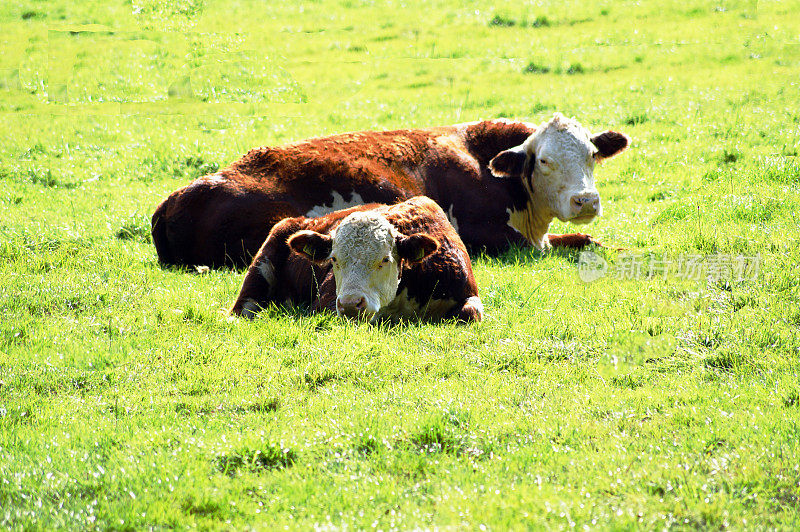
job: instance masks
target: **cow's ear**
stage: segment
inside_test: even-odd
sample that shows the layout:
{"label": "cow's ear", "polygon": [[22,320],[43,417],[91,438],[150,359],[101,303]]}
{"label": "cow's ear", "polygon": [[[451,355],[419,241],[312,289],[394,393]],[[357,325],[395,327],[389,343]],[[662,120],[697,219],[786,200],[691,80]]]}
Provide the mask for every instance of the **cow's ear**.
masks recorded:
{"label": "cow's ear", "polygon": [[439,246],[439,242],[435,239],[423,233],[416,233],[408,236],[400,235],[396,237],[397,252],[399,257],[410,262],[419,262],[436,251]]}
{"label": "cow's ear", "polygon": [[297,253],[304,256],[310,260],[318,263],[326,261],[330,255],[332,248],[332,237],[330,236],[307,230],[303,230],[297,232],[288,239],[288,245]]}
{"label": "cow's ear", "polygon": [[500,178],[521,177],[524,170],[528,155],[525,149],[521,145],[517,147],[507,150],[501,152],[492,159],[489,163],[489,168],[493,176]]}
{"label": "cow's ear", "polygon": [[599,160],[609,158],[622,152],[629,144],[629,138],[625,135],[621,133],[613,131],[605,131],[591,138],[591,141],[599,151],[594,156]]}

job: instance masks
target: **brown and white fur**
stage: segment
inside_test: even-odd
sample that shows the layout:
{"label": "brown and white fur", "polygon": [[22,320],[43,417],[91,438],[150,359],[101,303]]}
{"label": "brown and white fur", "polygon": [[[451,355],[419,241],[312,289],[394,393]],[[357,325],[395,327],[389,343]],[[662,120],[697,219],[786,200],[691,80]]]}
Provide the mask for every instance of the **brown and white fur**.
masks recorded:
{"label": "brown and white fur", "polygon": [[268,304],[309,305],[314,310],[328,309],[340,315],[372,321],[381,320],[416,319],[435,321],[452,318],[462,322],[481,321],[483,310],[466,248],[440,207],[427,197],[417,197],[391,206],[373,204],[337,211],[317,218],[299,217],[286,219],[275,225],[247,271],[238,297],[230,314],[251,317]]}
{"label": "brown and white fur", "polygon": [[545,249],[551,246],[581,247],[594,241],[585,234],[553,235],[546,233],[553,218],[584,223],[601,214],[600,198],[593,181],[594,162],[616,155],[628,146],[627,136],[611,131],[592,136],[574,120],[558,115],[538,126],[524,122],[493,120],[451,126],[378,132],[368,131],[311,139],[282,146],[257,148],[215,175],[205,176],[176,191],[158,206],[152,218],[152,235],[160,261],[165,264],[218,266],[248,264],[274,225],[286,217],[323,215],[338,209],[373,202],[391,204],[422,194],[439,203],[469,249],[496,255],[512,245]]}

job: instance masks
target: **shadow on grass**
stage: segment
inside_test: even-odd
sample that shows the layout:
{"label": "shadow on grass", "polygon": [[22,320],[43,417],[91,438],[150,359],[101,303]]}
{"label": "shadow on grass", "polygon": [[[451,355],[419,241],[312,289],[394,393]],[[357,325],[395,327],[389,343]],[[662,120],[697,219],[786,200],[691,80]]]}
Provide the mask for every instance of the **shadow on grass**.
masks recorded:
{"label": "shadow on grass", "polygon": [[473,262],[481,262],[488,265],[530,265],[535,264],[546,258],[551,257],[565,259],[574,264],[578,264],[581,251],[590,251],[603,255],[611,249],[602,246],[592,245],[582,248],[573,248],[557,247],[551,248],[544,252],[533,248],[524,248],[516,245],[496,256],[489,255],[484,252],[476,253],[471,255]]}
{"label": "shadow on grass", "polygon": [[[578,263],[580,253],[586,250],[601,254],[611,249],[602,246],[592,245],[582,248],[553,247],[544,252],[531,247],[523,247],[513,244],[509,249],[497,255],[491,255],[482,250],[469,249],[469,255],[473,263],[481,262],[489,264],[516,265],[534,264],[548,257],[563,258],[574,264]],[[220,266],[191,265],[167,263],[158,260],[159,267],[163,270],[179,273],[202,274],[212,271],[228,271],[241,274],[246,272],[249,264],[234,263],[230,262]],[[135,231],[127,231],[133,234],[129,237],[122,234],[127,229],[124,225],[116,236],[121,239],[140,237],[142,241],[148,241],[146,236],[140,235],[140,227]]]}
{"label": "shadow on grass", "polygon": [[246,273],[248,266],[242,265],[228,265],[216,267],[211,267],[202,265],[194,266],[183,264],[166,263],[156,259],[156,263],[161,270],[170,272],[187,274],[202,275],[214,271],[230,272],[240,274]]}
{"label": "shadow on grass", "polygon": [[[355,328],[365,326],[373,330],[379,330],[386,334],[400,334],[417,327],[427,325],[456,325],[460,327],[467,327],[473,324],[460,321],[455,318],[428,321],[422,318],[394,318],[386,317],[372,322],[359,319],[355,319],[339,316],[331,309],[314,310],[311,306],[304,304],[293,306],[288,306],[276,303],[270,303],[263,307],[259,307],[253,320],[278,320],[283,321],[290,319],[301,324],[307,324],[315,332],[331,330],[336,326],[351,327]],[[238,319],[246,323],[251,319],[242,317]]]}

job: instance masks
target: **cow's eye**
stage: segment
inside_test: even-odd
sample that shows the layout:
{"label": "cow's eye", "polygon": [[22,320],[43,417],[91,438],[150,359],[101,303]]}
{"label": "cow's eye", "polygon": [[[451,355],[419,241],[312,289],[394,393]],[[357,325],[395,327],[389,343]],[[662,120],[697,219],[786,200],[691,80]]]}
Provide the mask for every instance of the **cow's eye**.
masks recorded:
{"label": "cow's eye", "polygon": [[329,259],[335,264],[337,261],[337,260],[335,256],[333,256]]}
{"label": "cow's eye", "polygon": [[391,257],[387,256],[381,261],[384,263],[388,263],[390,262],[390,258]]}
{"label": "cow's eye", "polygon": [[539,159],[540,164],[546,166],[549,164],[548,160],[544,159]]}

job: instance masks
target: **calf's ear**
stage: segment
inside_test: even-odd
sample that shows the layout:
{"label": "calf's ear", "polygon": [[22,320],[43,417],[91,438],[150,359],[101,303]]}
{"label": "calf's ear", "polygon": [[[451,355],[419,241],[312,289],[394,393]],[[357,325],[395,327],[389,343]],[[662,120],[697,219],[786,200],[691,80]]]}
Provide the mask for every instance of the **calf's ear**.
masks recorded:
{"label": "calf's ear", "polygon": [[332,249],[332,237],[309,230],[303,230],[297,232],[288,239],[288,244],[292,250],[314,262],[323,262],[328,259]]}
{"label": "calf's ear", "polygon": [[629,138],[625,135],[621,133],[613,131],[605,131],[591,138],[591,141],[599,151],[594,156],[599,160],[614,156],[623,151],[629,144]]}
{"label": "calf's ear", "polygon": [[419,262],[437,250],[439,246],[439,242],[435,239],[423,233],[416,233],[408,236],[400,235],[395,238],[398,255],[399,257],[410,262]]}
{"label": "calf's ear", "polygon": [[489,163],[489,168],[493,176],[500,178],[521,177],[523,173],[528,155],[521,145],[517,147],[507,150],[501,152],[492,159]]}

